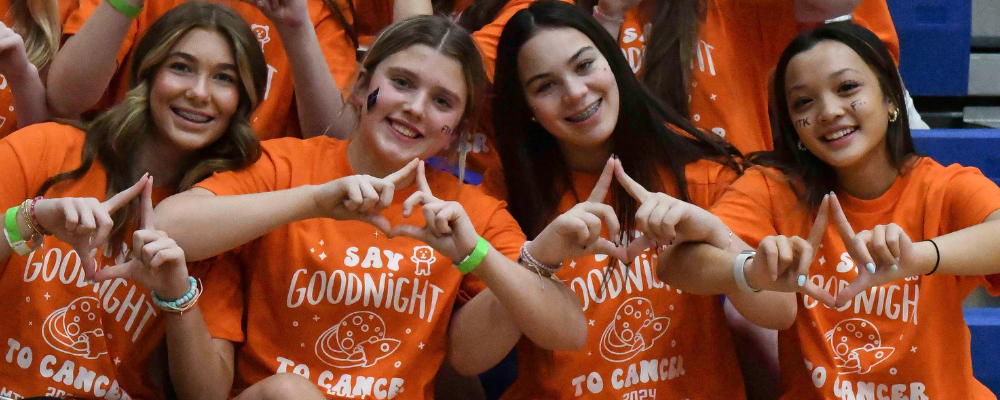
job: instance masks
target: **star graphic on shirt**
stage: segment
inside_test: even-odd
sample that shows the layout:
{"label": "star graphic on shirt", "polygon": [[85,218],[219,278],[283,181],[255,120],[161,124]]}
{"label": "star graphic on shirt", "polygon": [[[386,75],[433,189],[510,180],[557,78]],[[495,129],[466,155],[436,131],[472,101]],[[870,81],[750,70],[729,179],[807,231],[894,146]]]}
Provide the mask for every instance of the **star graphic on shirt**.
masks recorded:
{"label": "star graphic on shirt", "polygon": [[31,326],[33,325],[33,322],[29,321],[28,325]]}
{"label": "star graphic on shirt", "polygon": [[47,291],[43,297],[47,298],[45,299],[48,300],[49,300],[50,296],[51,297]]}
{"label": "star graphic on shirt", "polygon": [[909,350],[913,353],[916,353],[917,349],[917,347],[915,346],[911,346],[911,350]]}
{"label": "star graphic on shirt", "polygon": [[692,82],[692,87],[696,87],[698,86],[697,82]]}
{"label": "star graphic on shirt", "polygon": [[114,361],[114,362],[116,365],[120,363],[120,360],[117,356]]}
{"label": "star graphic on shirt", "polygon": [[313,320],[317,322],[320,320],[320,316],[319,318],[318,315],[314,315]]}
{"label": "star graphic on shirt", "polygon": [[319,245],[322,245],[320,246],[324,245],[324,241],[322,239],[319,243]]}
{"label": "star graphic on shirt", "polygon": [[301,343],[300,346],[303,348],[305,348],[305,343]]}
{"label": "star graphic on shirt", "polygon": [[575,261],[570,261],[572,262],[568,265],[572,268],[575,268],[576,263]]}
{"label": "star graphic on shirt", "polygon": [[717,95],[713,93],[712,95],[711,93],[711,100],[716,100],[717,96]]}
{"label": "star graphic on shirt", "polygon": [[591,326],[594,326],[595,325],[595,321],[592,319],[587,323]]}
{"label": "star graphic on shirt", "polygon": [[326,260],[324,259],[328,257],[327,256],[324,251],[323,253],[320,254],[319,257],[321,260]]}
{"label": "star graphic on shirt", "polygon": [[819,263],[822,265],[825,264],[825,257],[822,257],[822,255],[819,259]]}
{"label": "star graphic on shirt", "polygon": [[422,350],[425,346],[425,344],[421,342],[420,342],[418,346],[418,348]]}
{"label": "star graphic on shirt", "polygon": [[592,354],[592,352],[588,352],[588,356],[591,356]]}

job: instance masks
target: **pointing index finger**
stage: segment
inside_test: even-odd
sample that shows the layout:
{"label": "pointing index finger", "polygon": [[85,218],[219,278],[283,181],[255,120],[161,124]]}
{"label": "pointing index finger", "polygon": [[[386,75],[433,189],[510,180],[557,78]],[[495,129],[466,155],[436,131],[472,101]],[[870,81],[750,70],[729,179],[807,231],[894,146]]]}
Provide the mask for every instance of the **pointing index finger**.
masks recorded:
{"label": "pointing index finger", "polygon": [[103,203],[102,203],[107,209],[108,213],[112,213],[126,204],[141,193],[148,178],[148,173],[143,175],[143,177],[132,186],[115,195]]}
{"label": "pointing index finger", "polygon": [[626,174],[620,160],[615,160],[616,167],[615,168],[615,174],[617,179],[620,183],[630,195],[641,203],[648,195],[648,191]]}
{"label": "pointing index finger", "polygon": [[587,201],[591,202],[602,203],[606,197],[610,187],[611,183],[617,164],[616,159],[612,157],[607,160],[605,167],[597,183],[588,198]]}
{"label": "pointing index finger", "polygon": [[141,218],[141,222],[143,229],[152,230],[154,229],[154,214],[151,196],[152,196],[153,177],[149,177],[146,181],[146,183],[143,187],[141,198],[142,207]]}
{"label": "pointing index finger", "polygon": [[829,195],[826,195],[821,203],[819,207],[817,216],[812,227],[807,240],[813,249],[813,250],[817,250],[822,241],[828,225],[829,204],[830,200]]}
{"label": "pointing index finger", "polygon": [[831,193],[827,200],[829,209],[834,223],[841,237],[846,244],[852,241],[855,235],[854,231],[846,217],[840,204],[835,194]]}
{"label": "pointing index finger", "polygon": [[415,158],[399,170],[385,177],[386,180],[391,182],[395,185],[397,189],[401,189],[409,185],[412,180],[413,175],[419,163],[419,160]]}

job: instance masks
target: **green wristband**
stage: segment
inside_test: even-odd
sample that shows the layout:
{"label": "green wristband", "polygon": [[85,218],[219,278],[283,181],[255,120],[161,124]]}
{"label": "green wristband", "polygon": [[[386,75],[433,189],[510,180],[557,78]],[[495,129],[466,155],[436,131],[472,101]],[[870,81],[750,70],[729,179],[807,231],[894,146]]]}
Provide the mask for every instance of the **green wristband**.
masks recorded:
{"label": "green wristband", "polygon": [[139,15],[143,8],[141,7],[137,7],[131,4],[126,0],[107,0],[108,3],[114,8],[130,19],[134,19]]}
{"label": "green wristband", "polygon": [[481,237],[479,236],[477,244],[473,251],[459,264],[455,265],[455,266],[463,275],[469,273],[479,265],[488,253],[489,243]]}
{"label": "green wristband", "polygon": [[5,226],[6,232],[11,243],[15,243],[24,241],[20,233],[17,223],[17,215],[19,206],[14,206],[16,207],[12,207],[6,211],[5,222]]}

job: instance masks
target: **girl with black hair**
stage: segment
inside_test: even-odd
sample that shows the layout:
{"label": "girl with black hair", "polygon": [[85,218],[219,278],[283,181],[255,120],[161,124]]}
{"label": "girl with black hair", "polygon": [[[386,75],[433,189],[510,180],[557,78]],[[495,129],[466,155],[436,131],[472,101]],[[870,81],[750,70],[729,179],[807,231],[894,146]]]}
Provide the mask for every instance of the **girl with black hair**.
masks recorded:
{"label": "girl with black hair", "polygon": [[[594,19],[571,4],[541,0],[520,11],[508,23],[499,42],[493,106],[506,112],[493,115],[511,213],[531,240],[552,220],[565,211],[581,213],[580,224],[592,242],[602,237],[627,247],[624,259],[614,254],[580,255],[564,260],[538,260],[559,280],[567,283],[579,298],[588,323],[587,343],[583,350],[547,352],[523,341],[519,347],[520,379],[507,391],[506,398],[619,398],[643,394],[669,398],[746,398],[720,297],[696,296],[675,290],[671,283],[655,279],[655,269],[667,267],[659,261],[658,250],[689,241],[703,241],[724,247],[731,240],[728,231],[703,231],[704,218],[715,218],[698,207],[709,207],[740,172],[735,149],[697,129],[682,114],[658,101],[636,78],[613,40]],[[733,293],[733,302],[763,325],[773,324],[770,302],[784,293]],[[609,195],[593,195],[593,191],[610,185]],[[609,184],[611,170],[619,184]]]}
{"label": "girl with black hair", "polygon": [[[901,81],[889,52],[875,34],[857,25],[837,22],[801,35],[786,48],[777,67],[774,81],[778,119],[773,151],[751,156],[758,165],[748,170],[711,209],[746,243],[724,251],[708,245],[685,244],[668,255],[675,268],[660,270],[662,278],[676,280],[681,287],[704,292],[721,292],[738,286],[749,292],[758,289],[799,292],[793,302],[774,306],[797,308],[793,326],[779,334],[783,399],[820,398],[939,398],[996,399],[993,394],[972,376],[968,331],[963,320],[961,302],[977,286],[984,285],[994,294],[1000,293],[998,234],[1000,227],[1000,188],[975,168],[953,165],[946,167],[915,153],[903,101]],[[694,282],[687,275],[694,271],[713,278]],[[758,245],[757,250],[734,254]]]}

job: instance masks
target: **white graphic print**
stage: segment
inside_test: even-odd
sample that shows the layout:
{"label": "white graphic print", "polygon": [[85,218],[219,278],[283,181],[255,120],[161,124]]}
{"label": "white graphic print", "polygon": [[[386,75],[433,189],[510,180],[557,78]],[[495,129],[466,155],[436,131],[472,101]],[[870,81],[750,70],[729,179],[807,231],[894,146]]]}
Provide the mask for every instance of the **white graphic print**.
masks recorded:
{"label": "white graphic print", "polygon": [[419,246],[414,248],[414,253],[410,260],[416,264],[415,274],[419,276],[423,275],[428,277],[431,273],[431,266],[436,260],[433,248],[429,246]]}
{"label": "white graphic print", "polygon": [[655,317],[651,301],[645,298],[637,297],[625,301],[616,311],[614,319],[604,332],[601,340],[600,347],[601,354],[606,360],[614,362],[622,362],[627,361],[643,351],[650,349],[656,340],[666,332],[671,319],[667,317]]}
{"label": "white graphic print", "polygon": [[96,339],[104,337],[103,329],[99,328],[88,331],[83,331],[83,327],[91,323],[95,323],[98,317],[97,313],[99,309],[99,300],[92,297],[82,297],[75,300],[67,306],[56,310],[45,319],[43,326],[43,338],[53,349],[70,355],[83,357],[87,359],[95,359],[107,352],[105,351],[97,352]]}
{"label": "white graphic print", "polygon": [[264,45],[270,41],[269,32],[269,26],[266,25],[252,24],[251,28],[253,32],[257,38],[261,46],[261,50],[264,51]]}
{"label": "white graphic print", "polygon": [[866,320],[858,318],[851,318],[840,322],[825,335],[827,341],[831,346],[837,359],[837,366],[842,374],[849,374],[853,373],[866,374],[876,365],[886,360],[894,351],[894,347],[884,347],[880,333],[875,325]]}
{"label": "white graphic print", "polygon": [[390,355],[399,347],[401,341],[385,337],[386,328],[384,322],[377,314],[366,311],[358,311],[347,315],[340,322],[323,333],[318,339],[315,345],[315,351],[318,358],[325,363],[337,368],[370,367],[375,365],[377,361]]}

